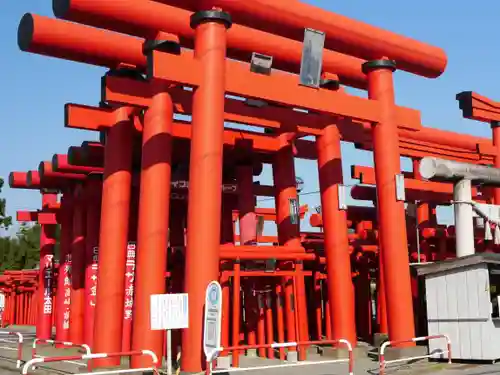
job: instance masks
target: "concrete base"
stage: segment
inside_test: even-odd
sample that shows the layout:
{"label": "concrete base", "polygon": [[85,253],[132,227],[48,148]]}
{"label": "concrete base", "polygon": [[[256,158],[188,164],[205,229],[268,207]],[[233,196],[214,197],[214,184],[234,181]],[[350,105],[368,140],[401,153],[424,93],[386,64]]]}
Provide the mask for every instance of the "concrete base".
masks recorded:
{"label": "concrete base", "polygon": [[308,346],[306,352],[307,356],[317,354],[319,353],[318,347],[316,346],[310,346],[309,348]]}
{"label": "concrete base", "polygon": [[247,349],[246,354],[247,357],[257,357],[257,350],[255,349]]}
{"label": "concrete base", "polygon": [[388,334],[382,333],[375,333],[373,337],[373,345],[378,349],[382,344],[384,342],[388,340]]}
{"label": "concrete base", "polygon": [[228,356],[223,356],[225,357],[218,357],[217,360],[217,368],[220,369],[224,369],[229,368],[231,367],[232,357]]}
{"label": "concrete base", "polygon": [[[349,351],[345,348],[332,347],[328,346],[329,347],[318,347],[317,353],[324,357],[335,359],[344,359],[348,357]],[[367,358],[367,349],[364,347],[354,347],[353,350],[353,355],[354,359]]]}
{"label": "concrete base", "polygon": [[[390,347],[386,348],[384,355],[386,361],[401,359],[413,357],[424,356],[428,354],[428,350],[427,346],[415,346],[411,347],[397,348]],[[399,363],[405,363],[404,361]]]}
{"label": "concrete base", "polygon": [[288,353],[287,351],[286,360],[287,362],[294,363],[298,362],[298,352],[294,351],[289,351]]}

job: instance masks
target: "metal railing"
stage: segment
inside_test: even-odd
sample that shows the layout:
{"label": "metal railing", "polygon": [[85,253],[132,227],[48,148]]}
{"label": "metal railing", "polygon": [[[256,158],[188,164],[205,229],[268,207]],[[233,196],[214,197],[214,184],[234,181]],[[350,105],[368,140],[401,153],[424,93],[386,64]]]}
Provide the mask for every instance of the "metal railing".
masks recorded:
{"label": "metal railing", "polygon": [[[305,366],[325,364],[342,363],[348,363],[348,371],[349,375],[353,375],[354,363],[353,349],[351,344],[348,340],[342,339],[337,340],[313,341],[279,343],[256,345],[249,345],[222,347],[215,350],[207,357],[206,375],[231,372],[238,372],[258,370],[264,370],[280,368]],[[342,344],[348,349],[348,357],[343,359],[339,359],[320,361],[304,361],[293,363],[271,365],[242,368],[237,367],[226,369],[213,369],[213,363],[221,352],[239,351],[251,349],[274,348],[272,349],[295,347],[299,348],[304,346],[327,345],[338,346],[337,345]]]}
{"label": "metal railing", "polygon": [[[448,355],[448,363],[451,363],[451,342],[449,336],[444,334],[440,334],[438,335],[434,335],[418,337],[406,340],[391,341],[387,341],[383,343],[380,347],[379,352],[379,375],[385,375],[385,368],[388,363],[404,362],[419,359],[430,358],[435,356],[435,355],[447,353]],[[385,349],[390,346],[407,343],[425,341],[435,339],[445,339],[447,344],[447,350],[440,350],[437,352],[422,356],[403,358],[393,360],[385,361]]]}
{"label": "metal railing", "polygon": [[126,369],[108,370],[97,372],[77,373],[80,375],[97,375],[120,374],[144,371],[153,371],[154,375],[159,375],[158,370],[158,359],[154,352],[147,350],[143,350],[139,351],[135,351],[112,353],[99,353],[70,356],[47,357],[41,358],[40,357],[31,359],[25,363],[20,374],[27,375],[30,368],[34,368],[34,365],[41,363],[49,363],[78,360],[87,360],[107,358],[117,357],[149,355],[152,358],[153,366],[145,368],[131,369]]}

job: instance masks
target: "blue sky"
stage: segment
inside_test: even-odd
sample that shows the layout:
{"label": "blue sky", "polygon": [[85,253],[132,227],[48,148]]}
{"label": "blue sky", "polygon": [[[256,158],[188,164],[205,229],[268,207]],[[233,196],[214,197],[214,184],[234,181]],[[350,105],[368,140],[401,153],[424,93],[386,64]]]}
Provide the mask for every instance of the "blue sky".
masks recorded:
{"label": "blue sky", "polygon": [[[417,39],[442,47],[447,51],[449,61],[447,70],[442,77],[434,80],[425,79],[402,72],[395,74],[397,103],[421,110],[424,124],[431,127],[488,137],[492,134],[488,125],[462,119],[455,97],[456,93],[465,90],[472,90],[500,101],[500,94],[497,90],[500,72],[497,32],[497,16],[500,6],[496,0],[483,0],[471,6],[469,2],[454,2],[452,7],[450,1],[422,0],[413,2],[393,0],[378,2],[362,0],[345,0],[341,1],[309,0],[308,3]],[[96,140],[96,134],[75,130],[63,129],[63,105],[67,102],[96,105],[99,99],[100,77],[105,71],[101,68],[20,52],[17,46],[17,28],[19,20],[26,11],[52,17],[51,0],[15,0],[4,2],[0,15],[0,67],[2,72],[0,110],[2,117],[2,155],[0,159],[0,175],[6,180],[10,171],[36,169],[40,160],[49,160],[54,153],[65,153],[69,145],[78,145],[82,140]],[[36,192],[9,189],[6,185],[2,194],[7,200],[7,212],[14,216],[17,209],[36,209],[40,204],[40,195]],[[349,167],[353,164],[372,165],[371,153],[357,151],[350,145],[343,145],[344,171],[347,185],[353,183],[349,178]],[[304,192],[318,191],[317,171],[315,162],[297,161],[296,174],[305,180]],[[318,193],[301,196],[301,204],[308,203],[312,207],[319,204]],[[264,183],[272,182],[270,172],[267,168],[260,180]],[[449,212],[440,214],[440,219],[449,222],[451,216]],[[272,206],[273,201],[264,201],[261,206]],[[408,161],[403,161],[403,168],[410,168]],[[303,228],[309,228],[306,221]]]}

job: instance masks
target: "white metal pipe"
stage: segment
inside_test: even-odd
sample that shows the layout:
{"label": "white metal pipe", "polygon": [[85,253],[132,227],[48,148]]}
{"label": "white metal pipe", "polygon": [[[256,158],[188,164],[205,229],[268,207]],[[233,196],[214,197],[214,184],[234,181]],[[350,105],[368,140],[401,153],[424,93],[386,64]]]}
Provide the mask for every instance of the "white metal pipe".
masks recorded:
{"label": "white metal pipe", "polygon": [[471,181],[467,179],[463,179],[455,183],[454,188],[454,204],[455,226],[456,250],[456,256],[457,258],[475,254],[474,241],[473,210],[471,203],[472,197]]}
{"label": "white metal pipe", "polygon": [[421,176],[426,179],[432,179],[436,178],[440,179],[455,180],[467,179],[473,181],[478,181],[493,185],[500,185],[500,169],[492,167],[465,163],[431,157],[425,157],[420,161],[419,168]]}

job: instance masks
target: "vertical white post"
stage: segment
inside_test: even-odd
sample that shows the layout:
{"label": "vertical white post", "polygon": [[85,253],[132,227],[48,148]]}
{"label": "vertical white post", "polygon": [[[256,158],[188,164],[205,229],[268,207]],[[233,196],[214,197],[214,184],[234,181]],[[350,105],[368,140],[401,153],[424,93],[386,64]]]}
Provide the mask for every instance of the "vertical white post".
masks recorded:
{"label": "vertical white post", "polygon": [[455,227],[456,243],[456,256],[457,258],[475,254],[474,241],[473,210],[471,204],[467,203],[460,203],[463,202],[470,202],[472,198],[471,181],[467,179],[463,179],[455,183],[454,188],[454,201],[458,203],[454,204]]}

